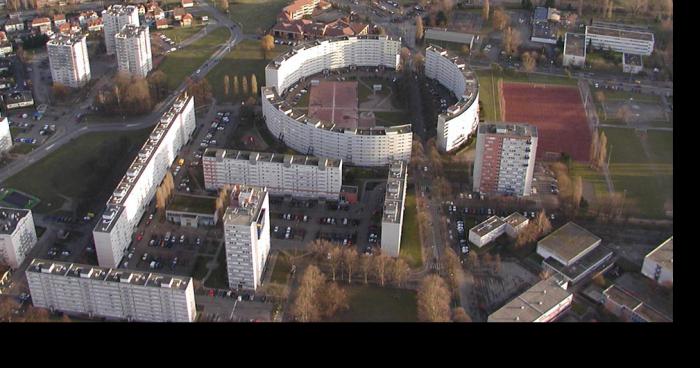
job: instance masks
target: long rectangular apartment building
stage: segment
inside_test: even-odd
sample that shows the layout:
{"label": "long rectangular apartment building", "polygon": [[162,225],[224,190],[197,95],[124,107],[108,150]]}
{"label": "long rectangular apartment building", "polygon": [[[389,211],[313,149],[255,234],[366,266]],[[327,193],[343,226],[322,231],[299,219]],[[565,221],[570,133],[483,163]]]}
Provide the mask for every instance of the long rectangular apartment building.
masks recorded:
{"label": "long rectangular apartment building", "polygon": [[247,290],[255,290],[261,283],[262,274],[270,249],[270,223],[269,198],[267,190],[263,187],[237,185],[232,188],[229,197],[229,202],[223,217],[225,245],[227,267],[229,287]]}
{"label": "long rectangular apartment building", "polygon": [[586,44],[596,49],[608,49],[618,52],[648,56],[651,55],[654,49],[654,34],[642,28],[615,23],[601,22],[593,22],[593,25],[586,26],[585,36]]}
{"label": "long rectangular apartment building", "polygon": [[342,160],[300,155],[288,155],[271,153],[207,148],[202,157],[205,187],[208,190],[218,189],[226,185],[240,184],[266,187],[268,192],[272,195],[290,195],[296,197],[329,199],[338,200],[342,183]]}
{"label": "long rectangular apartment building", "polygon": [[489,194],[510,194],[518,196],[527,196],[531,194],[531,183],[533,177],[538,134],[536,127],[528,124],[496,123],[484,123],[478,127],[476,150],[476,156],[473,173],[473,179],[474,191]]}
{"label": "long rectangular apartment building", "polygon": [[152,68],[152,58],[151,45],[148,25],[139,26],[128,24],[115,36],[118,70],[122,72],[142,77],[146,77]]}
{"label": "long rectangular apartment building", "polygon": [[104,30],[106,53],[109,55],[115,54],[116,48],[115,35],[121,31],[123,27],[129,24],[137,26],[141,25],[139,22],[138,7],[131,5],[125,6],[116,4],[111,6],[107,9],[102,11],[102,18],[104,26]]}
{"label": "long rectangular apartment building", "polygon": [[0,153],[6,152],[10,150],[13,146],[13,142],[9,125],[9,121],[7,117],[0,114]]}
{"label": "long rectangular apartment building", "polygon": [[106,268],[82,264],[59,262],[35,258],[25,272],[34,306],[67,313],[141,322],[194,322],[196,317],[195,299],[192,278],[171,275]]}
{"label": "long rectangular apartment building", "polygon": [[53,82],[62,84],[69,87],[78,88],[83,86],[88,83],[91,77],[90,65],[86,43],[86,35],[81,33],[68,35],[60,33],[56,33],[47,43],[47,50],[49,58],[50,68]]}
{"label": "long rectangular apartment building", "polygon": [[405,162],[401,161],[395,161],[389,166],[389,171],[383,209],[383,214],[381,228],[381,249],[383,254],[393,257],[399,257],[402,232],[403,218],[405,206],[407,179],[407,166]]}
{"label": "long rectangular apartment building", "polygon": [[37,236],[31,210],[0,207],[0,262],[7,264],[11,269],[18,269],[24,260],[26,255],[37,243]]}
{"label": "long rectangular apartment building", "polygon": [[194,107],[194,97],[185,93],[176,99],[173,105],[160,119],[110,198],[102,215],[93,232],[99,265],[103,267],[117,267],[132,239],[133,232],[154,195],[157,187],[162,181],[169,167],[175,159],[181,147],[188,142],[196,126]]}

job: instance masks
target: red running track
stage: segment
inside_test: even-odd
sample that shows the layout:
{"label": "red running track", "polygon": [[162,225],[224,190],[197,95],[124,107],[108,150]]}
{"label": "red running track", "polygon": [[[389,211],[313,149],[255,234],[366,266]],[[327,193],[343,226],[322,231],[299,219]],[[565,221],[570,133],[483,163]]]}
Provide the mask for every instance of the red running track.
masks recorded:
{"label": "red running track", "polygon": [[588,162],[591,139],[591,135],[578,88],[574,87],[519,83],[503,83],[503,96],[505,100],[505,116],[502,120],[513,123],[528,123],[536,126],[538,130],[538,139],[537,158],[543,158],[546,152],[560,152],[567,153],[576,161]]}

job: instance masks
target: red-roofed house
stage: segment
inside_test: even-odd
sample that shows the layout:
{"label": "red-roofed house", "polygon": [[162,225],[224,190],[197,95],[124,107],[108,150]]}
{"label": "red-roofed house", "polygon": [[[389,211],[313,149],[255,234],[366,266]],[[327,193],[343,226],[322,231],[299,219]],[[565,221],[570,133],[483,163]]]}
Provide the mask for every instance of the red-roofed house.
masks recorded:
{"label": "red-roofed house", "polygon": [[64,14],[56,14],[54,17],[53,22],[54,20],[54,25],[57,27],[61,25],[62,24],[66,23],[66,18]]}
{"label": "red-roofed house", "polygon": [[68,34],[70,34],[71,30],[71,26],[70,23],[62,23],[57,27],[59,33]]}
{"label": "red-roofed house", "polygon": [[314,10],[319,4],[320,0],[294,0],[291,4],[285,7],[280,14],[280,18],[287,21],[296,20],[302,19],[305,15],[312,15]]}
{"label": "red-roofed house", "polygon": [[159,29],[168,29],[169,27],[169,23],[167,19],[160,19],[156,21],[156,28]]}
{"label": "red-roofed house", "polygon": [[102,18],[99,18],[95,19],[90,19],[88,22],[88,31],[93,32],[98,32],[103,30],[104,28],[103,22]]}
{"label": "red-roofed house", "polygon": [[38,18],[34,18],[32,21],[32,28],[34,28],[38,29],[41,34],[45,34],[49,32],[51,29],[51,21],[49,18],[45,17],[40,17]]}
{"label": "red-roofed house", "polygon": [[181,0],[181,4],[183,8],[187,8],[195,6],[194,5],[194,1],[192,0]]}
{"label": "red-roofed house", "polygon": [[173,9],[172,13],[174,20],[179,21],[180,21],[185,14],[187,14],[187,13],[184,8],[180,7],[176,7],[178,8]]}
{"label": "red-roofed house", "polygon": [[181,22],[181,26],[184,27],[191,27],[192,25],[193,17],[191,14],[187,13],[186,14],[182,16]]}

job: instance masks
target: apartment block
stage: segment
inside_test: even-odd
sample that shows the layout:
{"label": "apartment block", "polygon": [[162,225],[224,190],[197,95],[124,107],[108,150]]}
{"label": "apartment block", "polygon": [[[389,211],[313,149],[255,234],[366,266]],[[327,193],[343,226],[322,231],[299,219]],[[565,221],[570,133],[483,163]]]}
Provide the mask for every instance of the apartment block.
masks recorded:
{"label": "apartment block", "polygon": [[226,258],[227,266],[229,287],[248,290],[254,290],[260,287],[262,274],[270,249],[270,231],[269,196],[267,190],[263,187],[246,186],[236,185],[231,189],[228,206],[223,217]]}
{"label": "apartment block", "polygon": [[476,153],[473,174],[474,191],[487,194],[502,194],[520,196],[527,196],[531,194],[531,183],[533,177],[538,134],[535,126],[524,124],[485,123],[479,126],[477,136]]}
{"label": "apartment block", "polygon": [[115,35],[121,31],[123,27],[129,24],[139,26],[138,7],[131,5],[126,6],[120,5],[112,5],[107,9],[102,11],[102,17],[104,30],[106,53],[109,55],[115,54],[116,48]]}
{"label": "apartment block", "polygon": [[47,44],[47,50],[49,58],[52,79],[55,84],[58,83],[74,88],[78,88],[87,84],[91,77],[90,66],[86,41],[86,35],[81,33],[67,35],[59,33],[51,37]]}
{"label": "apartment block", "polygon": [[133,232],[154,195],[157,187],[162,181],[168,169],[177,156],[180,148],[188,142],[196,126],[194,107],[194,97],[189,96],[185,93],[177,98],[172,107],[164,113],[109,199],[101,218],[95,227],[93,232],[99,265],[103,267],[116,267],[119,263],[132,240]]}
{"label": "apartment block", "polygon": [[402,232],[403,219],[405,204],[407,181],[407,166],[405,162],[401,161],[395,161],[390,165],[384,202],[383,213],[381,228],[381,249],[383,254],[393,257],[399,257]]}
{"label": "apartment block", "polygon": [[298,155],[287,155],[270,153],[207,148],[204,153],[202,160],[205,187],[208,191],[221,188],[225,185],[239,184],[266,187],[268,192],[272,195],[290,195],[296,197],[329,199],[338,200],[342,183],[342,160]]}
{"label": "apartment block", "polygon": [[127,73],[145,78],[152,68],[152,59],[151,44],[148,25],[139,26],[128,24],[115,36],[118,69],[120,72]]}
{"label": "apartment block", "polygon": [[585,36],[586,38],[586,44],[596,49],[611,50],[617,52],[649,56],[651,55],[654,49],[654,34],[643,27],[639,27],[615,23],[593,21],[593,25],[586,26]]}
{"label": "apartment block", "polygon": [[19,268],[28,252],[37,242],[37,237],[32,214],[30,210],[0,207],[0,262],[5,263],[13,269]]}
{"label": "apartment block", "polygon": [[672,236],[644,257],[641,273],[645,276],[655,281],[660,284],[668,284],[673,285],[673,237]]}
{"label": "apartment block", "polygon": [[26,271],[26,275],[34,306],[74,314],[142,322],[193,322],[196,317],[195,297],[192,278],[171,275],[115,269],[81,264],[58,262],[40,259],[34,259]]}
{"label": "apartment block", "polygon": [[0,116],[0,153],[8,152],[12,147],[12,142],[13,142],[9,125],[9,119],[5,116]]}

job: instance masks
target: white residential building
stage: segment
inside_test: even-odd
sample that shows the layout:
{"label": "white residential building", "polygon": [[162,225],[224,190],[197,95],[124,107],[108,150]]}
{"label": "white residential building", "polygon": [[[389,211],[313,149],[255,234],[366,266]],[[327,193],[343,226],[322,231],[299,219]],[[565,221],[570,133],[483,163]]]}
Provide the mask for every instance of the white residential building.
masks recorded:
{"label": "white residential building", "polygon": [[112,5],[107,9],[102,11],[102,18],[104,26],[104,30],[106,53],[109,55],[115,54],[116,50],[115,35],[118,33],[128,24],[139,26],[138,7],[131,5],[126,6],[120,5]]}
{"label": "white residential building", "polygon": [[223,217],[226,258],[227,266],[229,287],[248,290],[254,290],[261,285],[261,279],[270,248],[270,226],[269,195],[265,188],[259,187],[237,185],[231,190],[228,206]]}
{"label": "white residential building", "polygon": [[492,216],[469,230],[469,241],[480,248],[494,240],[505,233],[507,224],[499,216]]}
{"label": "white residential building", "polygon": [[203,154],[202,161],[205,189],[209,190],[218,189],[228,184],[236,184],[266,187],[268,192],[272,195],[290,195],[295,197],[318,198],[338,200],[342,183],[342,160],[329,159],[310,156],[293,155],[208,148]]}
{"label": "white residential building", "polygon": [[476,157],[473,172],[473,183],[474,191],[489,194],[510,194],[518,196],[529,196],[531,192],[531,184],[534,173],[535,160],[538,136],[536,127],[528,124],[493,123],[479,125],[476,146]]}
{"label": "white residential building", "polygon": [[26,271],[26,275],[34,306],[74,314],[142,322],[194,322],[196,317],[195,299],[192,278],[170,275],[114,269],[81,264],[67,263],[38,259],[34,259]]}
{"label": "white residential building", "polygon": [[635,54],[639,55],[650,56],[654,49],[654,34],[640,27],[604,22],[593,22],[593,25],[586,27],[585,35],[586,39],[586,45],[596,49],[611,50],[617,52]]}
{"label": "white residential building", "polygon": [[571,66],[582,67],[585,65],[586,51],[586,44],[585,35],[567,32],[565,36],[564,43],[563,60],[562,62],[563,66]]}
{"label": "white residential building", "polygon": [[60,33],[56,33],[47,43],[47,48],[49,59],[52,78],[53,82],[62,84],[69,87],[76,88],[84,86],[91,79],[90,65],[88,57],[88,52],[86,44],[86,35],[81,33],[67,35]]}
{"label": "white residential building", "polygon": [[390,165],[386,191],[385,195],[381,228],[381,247],[382,253],[391,257],[398,257],[400,252],[403,220],[405,205],[407,181],[407,164],[402,161],[395,161]]}
{"label": "white residential building", "polygon": [[8,152],[12,148],[13,142],[9,125],[9,119],[5,116],[0,116],[0,153]]}
{"label": "white residential building", "polygon": [[108,201],[101,218],[93,230],[98,261],[99,265],[103,267],[117,267],[132,239],[133,232],[144,213],[146,208],[153,197],[158,186],[162,181],[168,169],[177,156],[180,148],[188,142],[196,126],[194,107],[194,97],[183,94],[178,98],[170,109],[162,116]]}
{"label": "white residential building", "polygon": [[37,237],[32,214],[30,210],[0,207],[0,261],[9,265],[12,269],[16,269],[20,267],[30,249],[37,243]]}
{"label": "white residential building", "polygon": [[539,282],[523,293],[518,296],[496,311],[488,316],[487,322],[551,322],[571,305],[573,298],[573,294],[567,290],[568,283],[555,276],[553,276]]}
{"label": "white residential building", "polygon": [[645,256],[641,272],[645,276],[655,281],[660,284],[668,284],[673,285],[673,237],[671,237]]}
{"label": "white residential building", "polygon": [[479,121],[479,100],[478,83],[475,73],[467,67],[465,61],[460,57],[451,54],[445,49],[432,45],[426,48],[425,74],[429,78],[434,79],[454,94],[458,102],[447,108],[447,112],[438,115],[437,126],[437,141],[438,149],[442,152],[448,152],[454,150],[467,141],[470,136],[476,131]]}
{"label": "white residential building", "polygon": [[519,212],[515,212],[510,215],[502,219],[506,224],[505,232],[512,238],[516,238],[520,231],[526,227],[529,223],[529,219],[520,213]]}
{"label": "white residential building", "polygon": [[142,77],[146,77],[152,68],[152,59],[151,44],[148,26],[137,26],[128,24],[115,36],[118,71]]}

